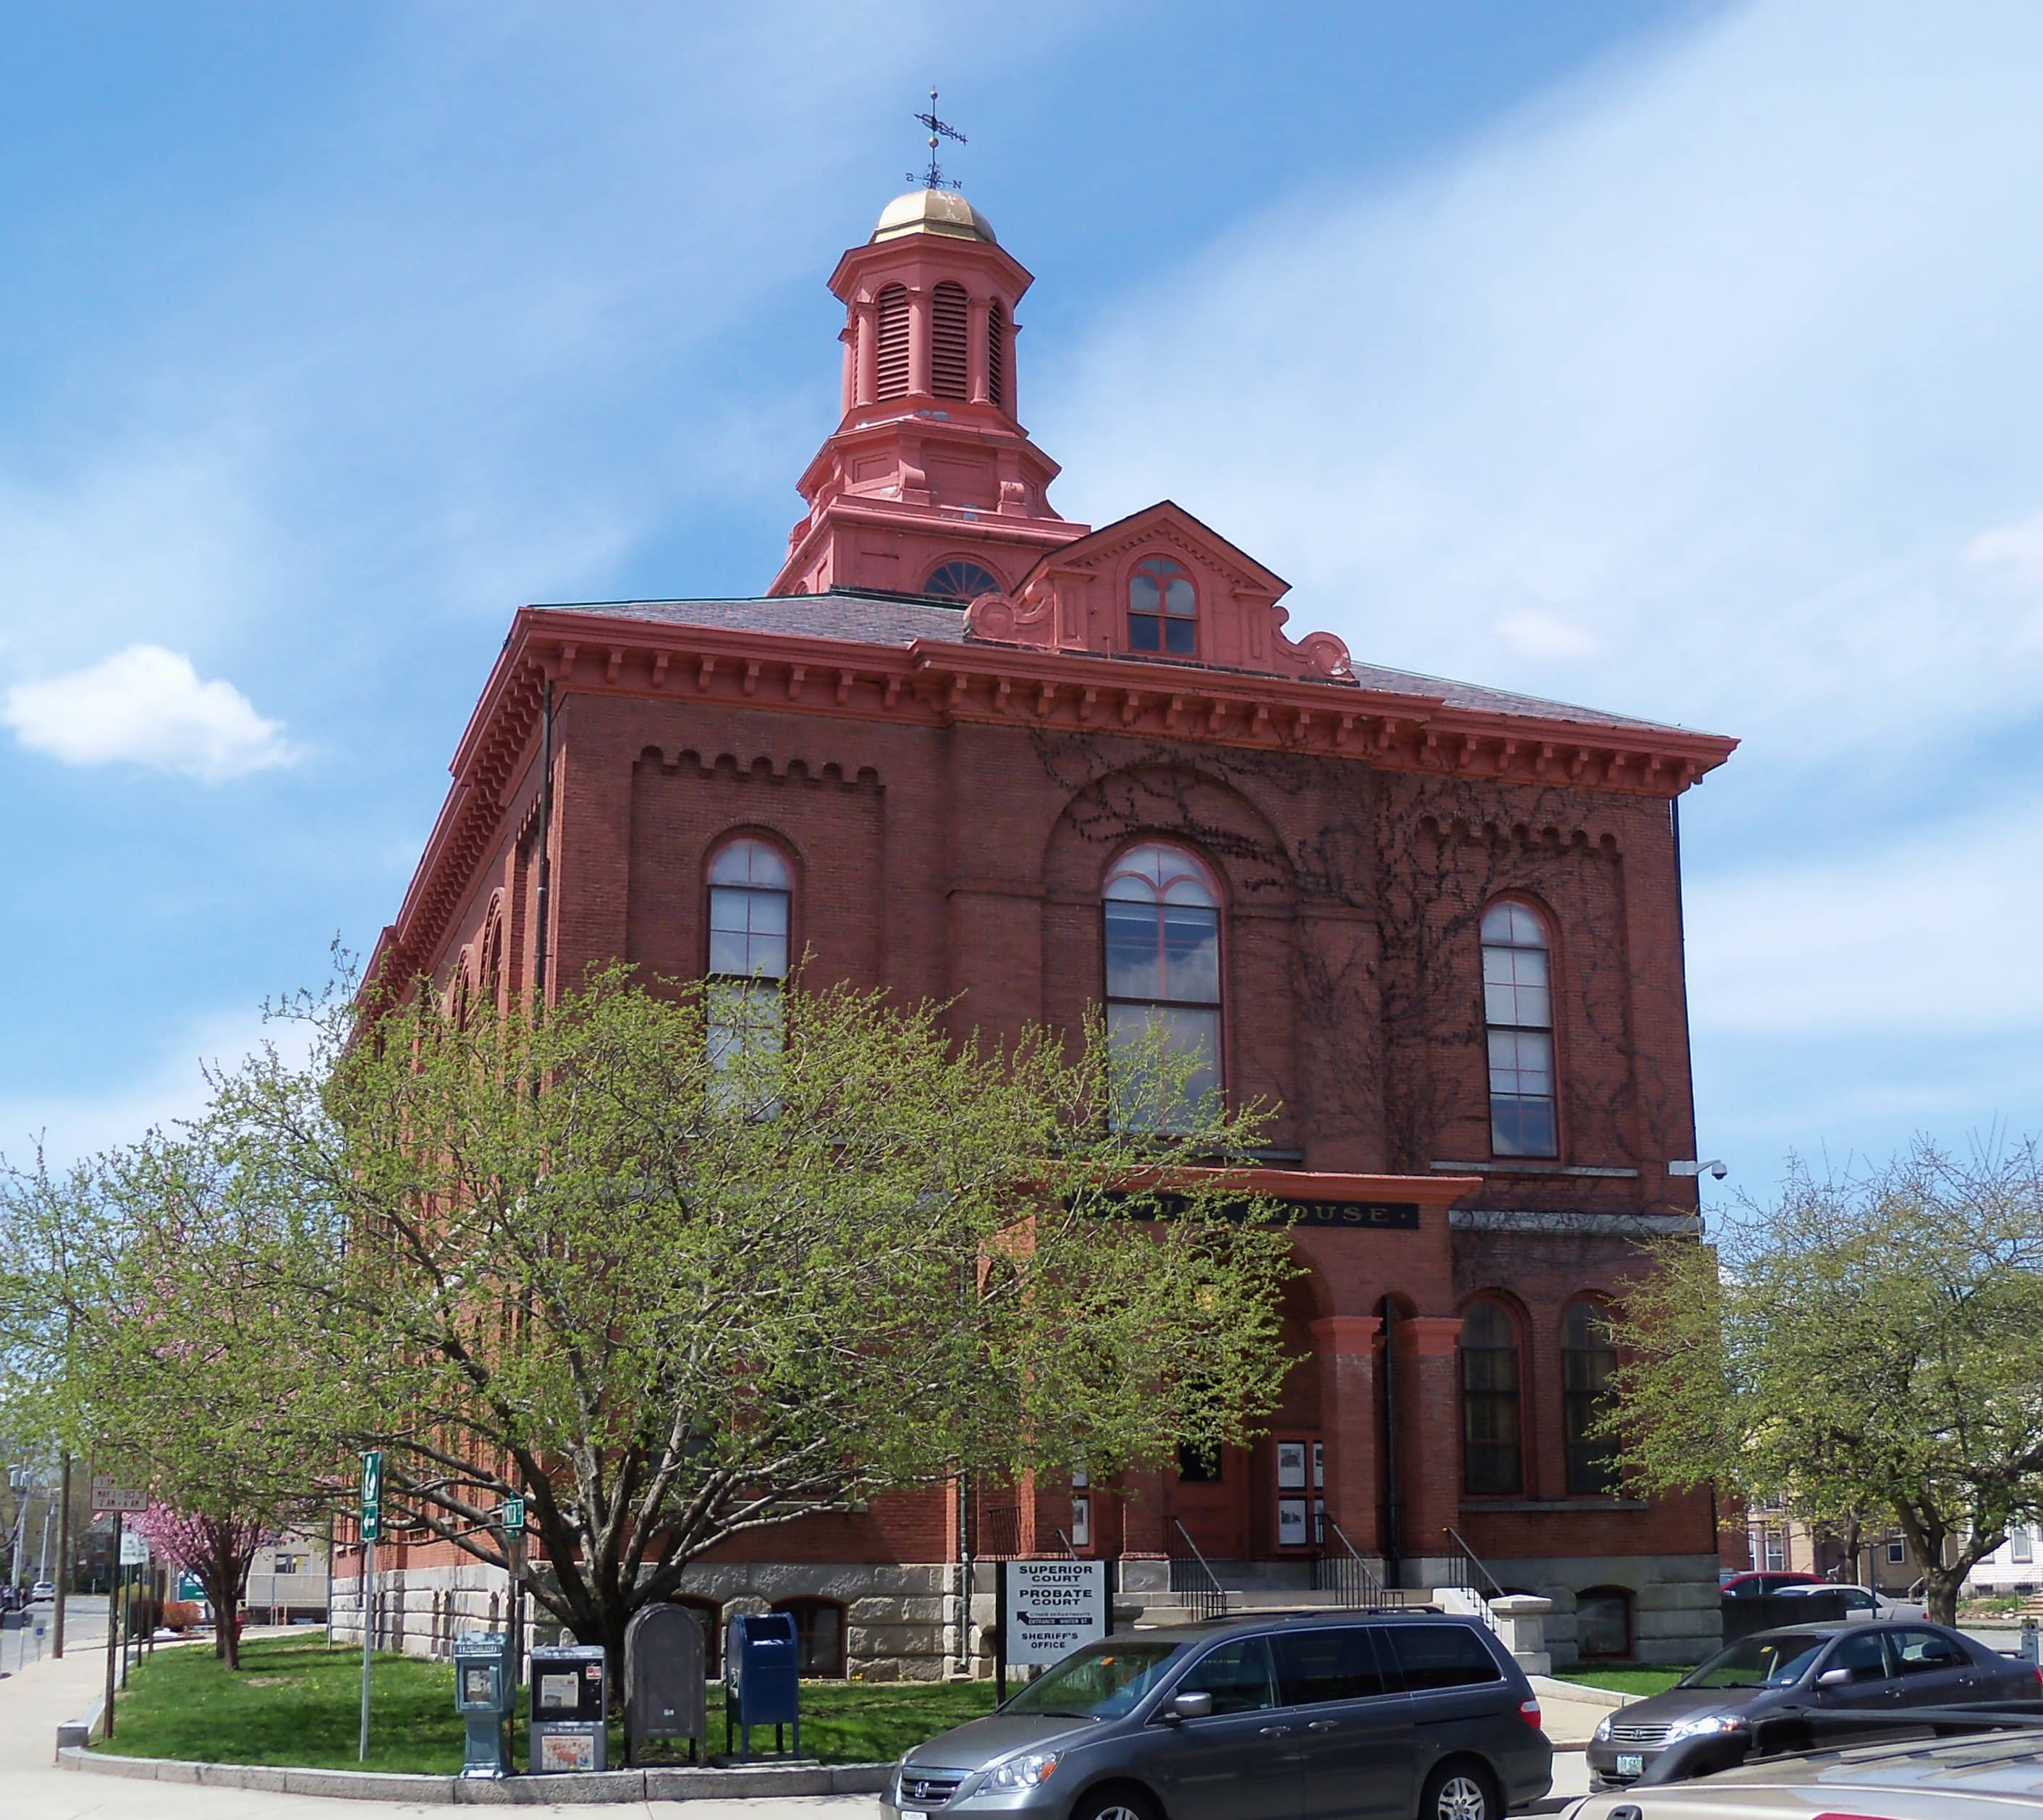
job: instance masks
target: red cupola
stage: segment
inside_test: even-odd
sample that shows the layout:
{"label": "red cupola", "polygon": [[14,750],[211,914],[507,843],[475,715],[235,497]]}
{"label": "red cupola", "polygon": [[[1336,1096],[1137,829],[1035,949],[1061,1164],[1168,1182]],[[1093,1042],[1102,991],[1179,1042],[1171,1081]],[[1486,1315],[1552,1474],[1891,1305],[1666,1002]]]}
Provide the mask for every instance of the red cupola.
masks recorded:
{"label": "red cupola", "polygon": [[924,188],[890,203],[867,243],[842,255],[830,285],[846,307],[841,420],[798,483],[810,510],[791,533],[788,557],[769,591],[777,596],[842,587],[939,595],[960,600],[1013,589],[1044,554],[1085,535],[1087,527],[1060,519],[1045,496],[1059,467],[1031,443],[1016,417],[1016,309],[1032,275],[999,245],[991,224],[956,191]]}

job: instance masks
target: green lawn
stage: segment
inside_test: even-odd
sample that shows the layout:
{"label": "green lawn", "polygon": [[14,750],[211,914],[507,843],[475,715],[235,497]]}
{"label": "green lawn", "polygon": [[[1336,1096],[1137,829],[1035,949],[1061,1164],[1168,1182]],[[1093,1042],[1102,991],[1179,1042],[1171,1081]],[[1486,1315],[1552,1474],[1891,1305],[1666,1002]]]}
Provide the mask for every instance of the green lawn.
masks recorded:
{"label": "green lawn", "polygon": [[[244,1643],[242,1671],[230,1675],[205,1645],[163,1649],[136,1669],[117,1706],[116,1739],[94,1747],[128,1755],[273,1765],[356,1768],[361,1659],[358,1649],[327,1648],[322,1633]],[[802,1686],[803,1753],[830,1764],[888,1761],[926,1738],[991,1710],[994,1693],[989,1684],[895,1684],[811,1682]],[[385,1653],[374,1664],[370,1769],[450,1774],[461,1765],[465,1726],[453,1709],[451,1666]],[[711,1688],[709,1718],[711,1751],[723,1750],[722,1691]],[[612,1725],[611,1762],[623,1763],[622,1727]],[[519,1762],[526,1751],[522,1721],[514,1741]]]}
{"label": "green lawn", "polygon": [[1687,1667],[1600,1667],[1555,1670],[1554,1679],[1630,1695],[1644,1696],[1665,1692],[1690,1671]]}

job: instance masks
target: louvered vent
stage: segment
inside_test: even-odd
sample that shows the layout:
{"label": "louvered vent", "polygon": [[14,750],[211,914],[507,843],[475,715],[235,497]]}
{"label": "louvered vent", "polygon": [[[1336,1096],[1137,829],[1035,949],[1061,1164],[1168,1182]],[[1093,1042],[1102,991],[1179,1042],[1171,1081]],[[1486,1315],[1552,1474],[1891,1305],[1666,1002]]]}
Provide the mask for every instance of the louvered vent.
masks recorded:
{"label": "louvered vent", "polygon": [[910,314],[908,297],[904,286],[890,285],[881,291],[878,298],[877,364],[877,396],[883,400],[906,397],[909,389],[910,342]]}
{"label": "louvered vent", "polygon": [[995,405],[1004,410],[1007,408],[1004,366],[1005,316],[1003,306],[997,299],[991,307],[988,320],[988,358],[987,376],[988,397]]}
{"label": "louvered vent", "polygon": [[968,397],[968,304],[965,290],[956,283],[940,283],[933,292],[932,320],[932,384],[933,396],[962,400]]}

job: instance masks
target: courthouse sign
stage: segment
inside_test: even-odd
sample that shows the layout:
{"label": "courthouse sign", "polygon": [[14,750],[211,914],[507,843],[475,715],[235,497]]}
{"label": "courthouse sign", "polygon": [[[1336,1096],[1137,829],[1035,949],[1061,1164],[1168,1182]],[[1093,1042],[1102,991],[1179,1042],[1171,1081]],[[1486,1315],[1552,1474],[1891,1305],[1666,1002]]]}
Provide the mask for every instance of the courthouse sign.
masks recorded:
{"label": "courthouse sign", "polygon": [[1066,1560],[1013,1560],[999,1563],[999,1616],[1001,1661],[1003,1668],[1047,1666],[1084,1645],[1107,1635],[1110,1624],[1105,1562]]}

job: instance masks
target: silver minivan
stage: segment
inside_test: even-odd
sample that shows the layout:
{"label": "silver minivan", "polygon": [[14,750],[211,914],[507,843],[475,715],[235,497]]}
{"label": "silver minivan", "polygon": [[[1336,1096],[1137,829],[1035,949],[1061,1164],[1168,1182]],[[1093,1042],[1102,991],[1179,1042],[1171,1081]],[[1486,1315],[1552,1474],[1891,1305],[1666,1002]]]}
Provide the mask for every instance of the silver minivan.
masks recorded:
{"label": "silver minivan", "polygon": [[1543,1797],[1550,1788],[1552,1753],[1530,1684],[1497,1638],[1478,1619],[1429,1612],[1350,1612],[1245,1619],[1139,1632],[1107,1638],[1069,1655],[987,1715],[915,1746],[899,1763],[888,1793],[890,1820],[1010,1812],[1068,1820],[1500,1820],[1508,1808]]}

